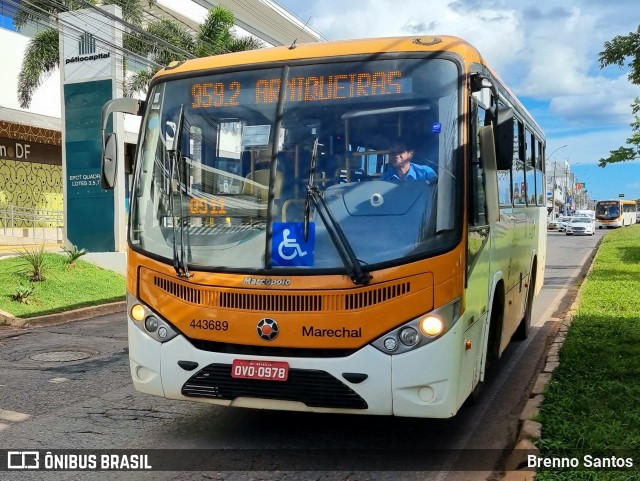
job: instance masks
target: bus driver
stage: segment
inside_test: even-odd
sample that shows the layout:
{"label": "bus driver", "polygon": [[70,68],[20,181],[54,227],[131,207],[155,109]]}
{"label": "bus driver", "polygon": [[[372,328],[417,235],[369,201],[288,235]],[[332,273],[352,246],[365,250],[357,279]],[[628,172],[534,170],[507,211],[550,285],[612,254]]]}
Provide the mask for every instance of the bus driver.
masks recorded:
{"label": "bus driver", "polygon": [[409,147],[408,143],[401,138],[396,138],[392,143],[389,150],[389,161],[388,168],[381,177],[381,180],[425,180],[430,183],[435,183],[437,180],[437,175],[433,169],[425,165],[413,163],[414,150]]}

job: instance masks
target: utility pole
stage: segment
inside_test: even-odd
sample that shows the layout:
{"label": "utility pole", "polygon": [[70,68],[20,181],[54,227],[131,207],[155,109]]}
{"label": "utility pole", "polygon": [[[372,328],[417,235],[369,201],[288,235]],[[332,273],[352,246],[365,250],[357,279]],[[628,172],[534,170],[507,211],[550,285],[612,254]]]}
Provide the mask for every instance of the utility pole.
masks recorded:
{"label": "utility pole", "polygon": [[[552,220],[556,220],[555,201],[555,196],[557,184],[556,169],[557,165],[557,161],[553,161],[554,163],[553,185],[552,186]],[[568,147],[568,143],[559,147],[552,151],[547,158],[550,162],[555,153],[559,150]],[[563,200],[564,198],[564,193],[563,194]],[[564,199],[563,202],[564,204]],[[563,191],[564,192],[564,188]]]}
{"label": "utility pole", "polygon": [[552,188],[552,219],[554,222],[557,218],[556,215],[555,204],[555,200],[556,186],[557,180],[556,175],[557,161],[554,161],[553,181]]}
{"label": "utility pole", "polygon": [[568,215],[567,203],[568,199],[567,195],[568,185],[568,175],[569,171],[567,163],[565,163],[563,170],[563,179],[564,183],[563,188],[563,212],[565,216]]}

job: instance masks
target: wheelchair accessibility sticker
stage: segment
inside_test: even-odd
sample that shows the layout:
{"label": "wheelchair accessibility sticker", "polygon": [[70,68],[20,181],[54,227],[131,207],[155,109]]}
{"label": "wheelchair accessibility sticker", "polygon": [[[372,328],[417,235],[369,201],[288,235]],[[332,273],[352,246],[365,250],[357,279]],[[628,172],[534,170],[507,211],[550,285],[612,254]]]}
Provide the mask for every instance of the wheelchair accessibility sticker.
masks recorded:
{"label": "wheelchair accessibility sticker", "polygon": [[272,262],[274,266],[314,266],[315,233],[315,223],[310,222],[308,239],[305,243],[304,236],[304,223],[300,222],[275,222],[273,225],[272,250]]}

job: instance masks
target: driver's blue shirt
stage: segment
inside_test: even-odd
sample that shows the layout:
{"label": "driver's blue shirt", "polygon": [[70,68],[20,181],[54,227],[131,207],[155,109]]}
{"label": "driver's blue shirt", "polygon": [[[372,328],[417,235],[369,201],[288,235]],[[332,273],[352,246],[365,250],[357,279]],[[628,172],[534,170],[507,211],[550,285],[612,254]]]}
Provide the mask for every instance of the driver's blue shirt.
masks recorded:
{"label": "driver's blue shirt", "polygon": [[[403,180],[425,180],[430,183],[437,181],[437,175],[433,169],[429,166],[411,163],[409,170],[406,176]],[[381,176],[381,180],[400,180],[400,177],[396,174],[396,170],[392,167],[388,167],[390,168]]]}

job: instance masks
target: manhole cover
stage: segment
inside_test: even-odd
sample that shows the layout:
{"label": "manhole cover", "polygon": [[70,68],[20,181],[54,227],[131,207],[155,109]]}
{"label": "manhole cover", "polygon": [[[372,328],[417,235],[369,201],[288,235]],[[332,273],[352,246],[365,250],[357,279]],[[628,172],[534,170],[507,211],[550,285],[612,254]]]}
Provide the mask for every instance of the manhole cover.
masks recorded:
{"label": "manhole cover", "polygon": [[79,351],[53,351],[51,352],[47,352],[39,353],[29,356],[29,358],[36,361],[53,362],[66,362],[80,360],[85,359],[91,357],[90,353]]}

